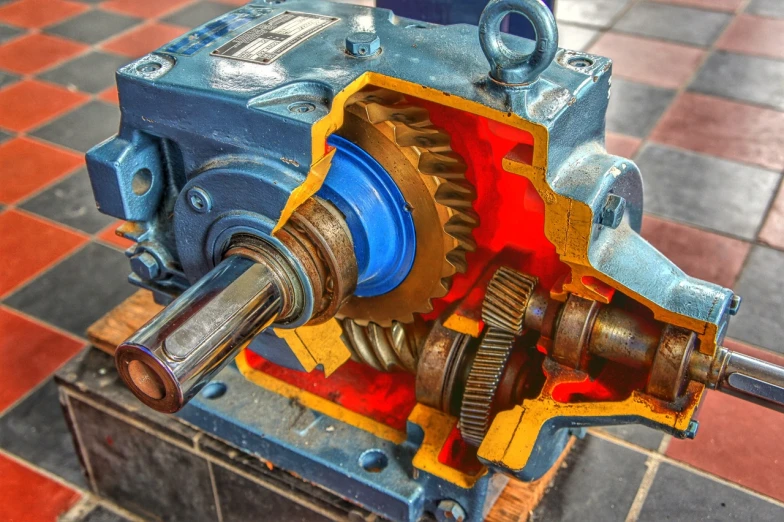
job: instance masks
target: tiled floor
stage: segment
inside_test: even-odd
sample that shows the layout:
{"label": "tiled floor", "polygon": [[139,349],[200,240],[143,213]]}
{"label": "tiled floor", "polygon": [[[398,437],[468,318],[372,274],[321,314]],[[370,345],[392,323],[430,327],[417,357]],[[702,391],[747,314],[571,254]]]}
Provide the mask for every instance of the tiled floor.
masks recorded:
{"label": "tiled floor", "polygon": [[[126,281],[125,241],[112,234],[117,223],[96,211],[83,163],[83,152],[115,131],[120,120],[112,74],[118,66],[245,1],[241,0],[0,0],[0,373],[0,519],[52,520],[76,504],[70,520],[122,520],[111,505],[92,506],[60,412],[50,374],[85,345],[84,328],[135,290]],[[636,160],[645,174],[647,214],[642,234],[690,274],[736,289],[745,301],[730,330],[734,348],[784,362],[784,325],[784,189],[781,185],[784,151],[784,0],[560,0],[558,13],[562,44],[614,58],[614,83],[608,122],[608,149]],[[681,520],[784,519],[784,461],[778,446],[784,435],[784,417],[719,394],[710,394],[700,413],[701,429],[696,441],[678,441],[638,426],[593,431],[579,444],[534,518],[538,520]]]}

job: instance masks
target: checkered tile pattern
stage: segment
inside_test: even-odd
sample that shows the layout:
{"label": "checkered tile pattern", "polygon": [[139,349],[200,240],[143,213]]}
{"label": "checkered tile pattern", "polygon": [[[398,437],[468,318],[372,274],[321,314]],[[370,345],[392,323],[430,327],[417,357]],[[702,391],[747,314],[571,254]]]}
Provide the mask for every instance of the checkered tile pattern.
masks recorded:
{"label": "checkered tile pattern", "polygon": [[[118,223],[96,211],[82,153],[116,131],[120,114],[112,76],[116,68],[246,0],[0,0],[0,383],[0,520],[53,520],[69,509],[69,520],[123,520],[129,515],[90,496],[59,410],[52,373],[85,345],[84,328],[135,290],[127,282],[126,242],[112,233]],[[730,330],[732,348],[784,364],[784,190],[781,186],[784,153],[784,0],[559,0],[558,13],[561,46],[609,56],[615,61],[607,141],[609,151],[635,159],[644,172],[647,211],[642,234],[688,273],[736,289],[745,301]],[[784,460],[778,447],[784,433],[784,417],[712,392],[700,412],[701,428],[696,441],[679,441],[641,426],[593,430],[578,446],[533,518],[537,520],[784,519]]]}

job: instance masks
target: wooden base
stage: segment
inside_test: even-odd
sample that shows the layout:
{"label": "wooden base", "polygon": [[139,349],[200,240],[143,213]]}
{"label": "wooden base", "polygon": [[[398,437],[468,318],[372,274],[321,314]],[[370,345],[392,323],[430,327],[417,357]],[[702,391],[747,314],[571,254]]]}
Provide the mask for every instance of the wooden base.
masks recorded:
{"label": "wooden base", "polygon": [[[108,353],[113,354],[115,348],[163,308],[154,302],[150,292],[141,289],[88,328],[87,337],[95,346]],[[528,483],[511,480],[504,490],[486,518],[490,522],[514,522],[526,520],[541,500],[547,488],[566,457],[573,444],[572,439],[552,469],[540,480]]]}

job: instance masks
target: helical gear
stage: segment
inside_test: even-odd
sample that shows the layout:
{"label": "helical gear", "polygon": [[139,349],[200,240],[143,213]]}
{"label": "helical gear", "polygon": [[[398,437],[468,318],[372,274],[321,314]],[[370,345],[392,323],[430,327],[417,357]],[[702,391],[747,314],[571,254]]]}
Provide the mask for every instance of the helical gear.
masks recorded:
{"label": "helical gear", "polygon": [[514,343],[515,337],[513,333],[491,326],[486,329],[468,375],[462,400],[460,411],[459,426],[462,438],[468,443],[479,447],[491,424],[493,402]]}
{"label": "helical gear", "polygon": [[[347,101],[343,126],[337,133],[361,147],[385,168],[397,185],[410,208],[417,238],[414,262],[405,280],[392,290],[382,295],[370,297],[351,297],[339,312],[340,319],[348,318],[358,325],[368,326],[372,323],[388,329],[396,323],[411,323],[416,315],[432,311],[431,299],[443,297],[448,292],[451,276],[466,269],[466,253],[475,249],[476,245],[471,236],[473,230],[478,224],[478,217],[471,206],[476,196],[474,188],[465,178],[466,164],[450,147],[450,135],[432,123],[425,108],[409,103],[403,95],[384,89],[362,90]],[[392,331],[386,337],[395,336]]]}
{"label": "helical gear", "polygon": [[529,299],[538,282],[537,278],[503,266],[496,271],[488,285],[485,296],[482,309],[482,319],[486,324],[520,336],[523,329],[524,316]]}
{"label": "helical gear", "polygon": [[343,341],[352,353],[352,359],[366,364],[380,371],[404,370],[412,373],[416,371],[419,354],[420,343],[416,337],[414,323],[406,325],[395,321],[390,327],[382,327],[375,323],[371,323],[363,326],[350,319],[342,319]]}

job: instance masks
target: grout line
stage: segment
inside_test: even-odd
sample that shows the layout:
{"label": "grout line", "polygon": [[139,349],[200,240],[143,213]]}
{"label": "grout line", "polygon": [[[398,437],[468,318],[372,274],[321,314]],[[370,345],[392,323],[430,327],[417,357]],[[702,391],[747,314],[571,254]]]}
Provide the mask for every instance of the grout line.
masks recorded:
{"label": "grout line", "polygon": [[666,434],[662,439],[656,453],[651,453],[646,460],[647,469],[642,479],[638,490],[627,514],[626,522],[634,522],[638,519],[654,481],[662,459],[656,457],[657,453],[660,455],[666,451],[672,437]]}
{"label": "grout line", "polygon": [[[780,507],[784,507],[784,501],[779,500],[756,491],[740,484],[735,483],[725,478],[710,473],[662,454],[658,453],[659,449],[653,451],[636,445],[606,432],[591,429],[590,434],[596,437],[641,454],[645,455],[650,459],[658,459],[662,463],[669,464],[736,490],[776,505]],[[673,439],[670,435],[667,444],[667,448]]]}
{"label": "grout line", "polygon": [[[213,495],[214,503],[216,510],[217,521],[222,522],[224,521],[218,493],[217,485],[212,462],[208,460],[206,461]],[[197,438],[200,434],[197,434]],[[198,448],[198,445],[194,446]]]}
{"label": "grout line", "polygon": [[63,478],[29,461],[25,460],[18,456],[0,447],[0,455],[41,475],[61,485],[82,495],[90,493],[89,491],[67,481]]}

